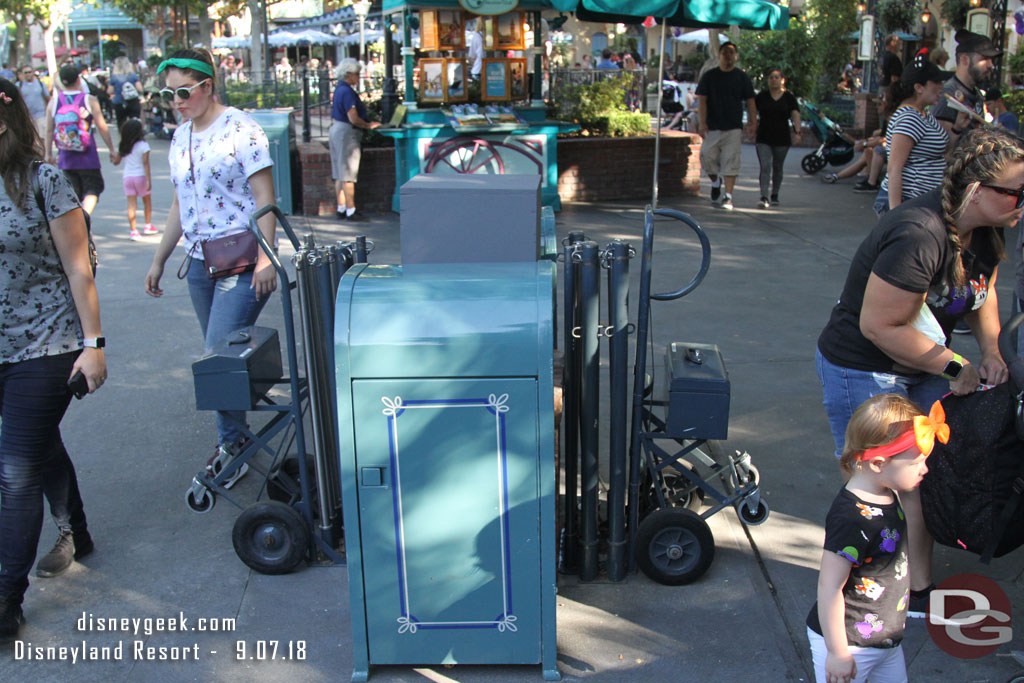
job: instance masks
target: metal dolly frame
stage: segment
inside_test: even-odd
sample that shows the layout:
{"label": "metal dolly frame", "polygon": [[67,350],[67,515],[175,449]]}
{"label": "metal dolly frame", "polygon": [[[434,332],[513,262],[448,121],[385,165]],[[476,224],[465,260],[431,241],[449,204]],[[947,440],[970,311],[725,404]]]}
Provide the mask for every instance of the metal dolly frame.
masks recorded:
{"label": "metal dolly frame", "polygon": [[[651,301],[675,300],[689,294],[701,284],[710,266],[710,243],[704,231],[688,214],[670,209],[651,210],[649,206],[645,214],[636,345],[632,421],[629,526],[630,558],[653,580],[669,585],[688,584],[704,574],[714,558],[714,539],[706,520],[728,506],[734,506],[742,521],[748,524],[762,524],[770,514],[767,505],[760,495],[758,473],[747,452],[727,456],[717,441],[666,433],[666,422],[655,414],[654,408],[667,408],[669,402],[654,399],[652,385],[646,370]],[[653,219],[655,215],[670,217],[685,224],[696,233],[702,248],[702,260],[698,272],[688,284],[674,292],[651,294],[651,262],[653,254]],[[672,453],[659,445],[660,441],[671,441],[682,448]],[[697,512],[708,495],[717,502],[702,513]],[[723,493],[710,480],[717,476],[722,481]],[[703,477],[697,467],[707,470]],[[645,471],[641,475],[641,456]]]}
{"label": "metal dolly frame", "polygon": [[[243,511],[235,523],[232,537],[237,554],[250,567],[265,574],[280,574],[294,571],[305,558],[312,562],[319,555],[335,565],[345,565],[345,558],[329,541],[313,531],[315,527],[311,481],[314,475],[308,462],[303,421],[309,406],[309,378],[300,377],[292,298],[292,290],[297,287],[297,280],[291,280],[276,252],[258,228],[257,220],[272,212],[295,249],[300,249],[300,243],[287,218],[276,205],[267,205],[256,211],[250,219],[249,226],[277,273],[280,281],[289,376],[274,383],[290,386],[291,404],[276,403],[264,393],[251,411],[276,413],[257,433],[235,420],[235,425],[249,440],[245,448],[236,455],[221,453],[212,464],[213,472],[206,470],[196,473],[186,494],[186,503],[196,513],[206,513],[213,509],[217,497],[221,496]],[[223,484],[246,463],[264,477],[254,504],[245,506],[229,493]],[[298,482],[284,469],[286,457],[294,442],[297,452]],[[271,464],[265,469],[256,464],[254,458],[261,450],[271,454]],[[261,501],[265,493],[270,497],[269,486],[272,480],[280,490],[279,500]],[[280,434],[281,438],[275,449],[270,442]]]}

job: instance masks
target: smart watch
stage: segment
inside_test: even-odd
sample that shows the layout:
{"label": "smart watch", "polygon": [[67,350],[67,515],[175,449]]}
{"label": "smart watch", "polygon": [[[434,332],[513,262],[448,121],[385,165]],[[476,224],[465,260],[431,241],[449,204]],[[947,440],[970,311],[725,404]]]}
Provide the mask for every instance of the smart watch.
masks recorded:
{"label": "smart watch", "polygon": [[964,358],[958,354],[954,352],[951,360],[947,362],[941,375],[944,378],[948,380],[955,380],[961,373],[965,364]]}
{"label": "smart watch", "polygon": [[91,348],[101,349],[105,347],[105,337],[99,336],[100,337],[89,338],[83,339],[83,346]]}

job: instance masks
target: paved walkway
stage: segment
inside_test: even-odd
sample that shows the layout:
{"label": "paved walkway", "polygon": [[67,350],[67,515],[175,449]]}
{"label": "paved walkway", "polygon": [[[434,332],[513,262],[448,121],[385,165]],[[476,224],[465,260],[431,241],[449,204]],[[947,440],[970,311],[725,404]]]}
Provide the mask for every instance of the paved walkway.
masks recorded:
{"label": "paved walkway", "polygon": [[[168,264],[162,300],[150,299],[141,288],[157,240],[130,243],[120,192],[120,169],[105,168],[108,188],[92,221],[100,254],[99,284],[111,377],[101,392],[72,405],[62,432],[76,463],[97,551],[57,579],[32,579],[25,606],[24,641],[34,647],[123,647],[123,661],[39,661],[16,658],[16,648],[0,656],[0,681],[346,681],[352,669],[346,569],[314,566],[285,577],[254,574],[234,556],[230,533],[238,511],[223,499],[207,516],[191,513],[183,502],[190,479],[204,465],[214,441],[213,414],[195,412],[190,365],[202,347],[185,285],[174,278],[181,251]],[[781,206],[767,211],[754,209],[758,196],[753,148],[746,145],[734,212],[718,210],[702,197],[665,204],[692,214],[707,230],[713,245],[713,265],[703,286],[684,300],[653,305],[655,363],[669,341],[708,341],[720,345],[733,382],[729,448],[752,452],[773,515],[766,525],[747,529],[728,511],[710,519],[718,550],[709,572],[694,585],[669,589],[638,575],[618,584],[561,578],[557,602],[559,667],[564,680],[623,681],[807,681],[809,668],[803,619],[813,600],[825,513],[840,482],[813,364],[814,342],[840,289],[856,245],[873,224],[870,195],[853,195],[849,184],[827,185],[799,173],[799,151],[789,159]],[[1010,659],[996,655],[973,661],[954,659],[935,647],[921,622],[913,622],[905,639],[911,681],[1006,681],[1017,669]],[[558,233],[581,229],[603,245],[617,236],[641,246],[642,201],[568,205],[558,216]],[[695,241],[673,221],[657,222],[654,287],[660,292],[690,279],[699,254]],[[357,225],[294,216],[295,230],[334,240],[366,234],[377,244],[372,263],[398,262],[398,216],[391,214]],[[376,668],[373,681],[540,681],[540,667],[470,667]],[[1020,551],[984,566],[967,553],[938,549],[935,564],[938,579],[966,570],[994,577],[1017,605],[1024,605]],[[193,629],[201,618],[236,621],[206,623],[221,630],[174,632],[109,632],[77,627],[80,617],[156,619],[183,614]],[[170,204],[165,141],[152,141],[156,220],[161,225]],[[252,660],[266,641],[278,641],[277,657],[304,652],[304,660]],[[149,661],[162,651],[135,648],[182,648],[177,654],[198,652],[198,661]],[[260,318],[263,324],[280,328],[281,309],[276,296]],[[235,487],[240,498],[251,500],[258,484],[252,475]],[[46,552],[56,535],[48,524],[39,547]],[[999,283],[1003,309],[1008,308],[1009,276]],[[957,339],[960,352],[978,356],[971,340]],[[635,317],[638,261],[634,261],[632,310]],[[998,650],[1024,649],[1017,631],[1013,642]]]}

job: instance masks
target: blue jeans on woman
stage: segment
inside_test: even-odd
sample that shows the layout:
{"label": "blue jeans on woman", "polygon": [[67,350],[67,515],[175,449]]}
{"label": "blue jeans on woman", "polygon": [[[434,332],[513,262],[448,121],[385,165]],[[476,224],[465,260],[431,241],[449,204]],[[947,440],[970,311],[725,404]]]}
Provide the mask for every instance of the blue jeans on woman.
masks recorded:
{"label": "blue jeans on woman", "polygon": [[19,604],[29,584],[28,575],[35,558],[43,520],[43,494],[50,500],[52,513],[58,525],[80,533],[86,531],[86,519],[73,465],[61,438],[59,426],[72,396],[66,384],[79,351],[52,356],[45,356],[24,361],[0,364],[0,494],[0,597]]}
{"label": "blue jeans on woman", "polygon": [[[191,299],[204,337],[204,353],[208,353],[218,343],[234,331],[254,324],[268,297],[258,301],[251,286],[253,273],[249,272],[214,280],[208,278],[203,260],[192,258],[187,276]],[[246,425],[245,411],[218,411],[216,420],[219,445],[236,445],[245,438],[238,425]]]}
{"label": "blue jeans on woman", "polygon": [[896,393],[907,397],[926,413],[934,402],[950,392],[949,381],[939,376],[926,374],[914,377],[891,373],[873,372],[847,368],[830,363],[816,348],[816,369],[823,388],[823,401],[836,447],[835,454],[837,458],[841,456],[845,440],[846,427],[854,411],[867,399],[882,393]]}

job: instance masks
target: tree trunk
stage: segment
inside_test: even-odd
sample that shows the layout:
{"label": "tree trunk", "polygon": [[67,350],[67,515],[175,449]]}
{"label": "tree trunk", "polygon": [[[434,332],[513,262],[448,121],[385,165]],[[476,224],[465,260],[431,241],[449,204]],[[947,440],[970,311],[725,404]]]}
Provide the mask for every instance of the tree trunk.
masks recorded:
{"label": "tree trunk", "polygon": [[209,6],[205,6],[198,12],[199,28],[199,40],[206,49],[211,50],[212,46],[213,23],[209,17]]}
{"label": "tree trunk", "polygon": [[22,13],[13,15],[15,27],[10,50],[10,64],[27,65],[31,63],[31,53],[29,47],[29,23],[26,15]]}
{"label": "tree trunk", "polygon": [[267,29],[264,23],[264,0],[247,0],[247,4],[251,18],[250,41],[250,57],[251,81],[258,86],[263,84],[265,67],[264,35]]}

